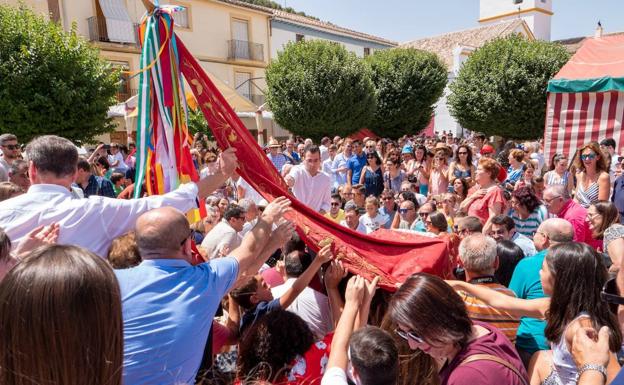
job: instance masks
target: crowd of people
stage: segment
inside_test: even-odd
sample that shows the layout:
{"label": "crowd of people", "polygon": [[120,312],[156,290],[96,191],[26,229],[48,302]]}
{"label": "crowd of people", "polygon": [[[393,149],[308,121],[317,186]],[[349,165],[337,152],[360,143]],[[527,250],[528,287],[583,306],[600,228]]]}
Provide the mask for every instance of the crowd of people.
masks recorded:
{"label": "crowd of people", "polygon": [[[405,136],[396,140],[338,138],[269,140],[263,150],[295,198],[327,218],[364,236],[385,229],[445,241],[453,270],[443,277],[415,272],[393,293],[377,289],[378,277],[371,281],[349,272],[327,244],[316,253],[296,235],[295,224],[284,218],[292,202],[285,196],[269,202],[237,173],[236,151],[215,149],[202,135],[196,135],[191,154],[201,179],[165,194],[134,198],[135,146],[110,143],[86,149],[58,136],[41,136],[24,145],[12,134],[0,134],[0,339],[0,384],[347,384],[370,385],[624,384],[623,358],[624,296],[624,157],[618,156],[613,138],[585,144],[573,154],[556,154],[546,160],[540,142],[495,143],[479,132],[462,139],[445,132],[434,137]],[[184,214],[205,201],[207,216],[192,224]]]}

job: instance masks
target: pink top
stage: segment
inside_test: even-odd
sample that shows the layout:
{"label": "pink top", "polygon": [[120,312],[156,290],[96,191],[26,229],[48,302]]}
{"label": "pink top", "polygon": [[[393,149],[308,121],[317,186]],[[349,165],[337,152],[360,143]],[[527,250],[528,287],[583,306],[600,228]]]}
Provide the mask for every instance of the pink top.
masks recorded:
{"label": "pink top", "polygon": [[589,224],[586,220],[587,214],[587,210],[577,202],[572,199],[570,199],[562,208],[558,214],[558,217],[566,220],[572,224],[574,231],[574,241],[586,243],[596,249],[602,249],[601,241],[593,239],[592,234],[589,228]]}
{"label": "pink top", "polygon": [[[505,202],[503,191],[499,186],[493,186],[488,189],[486,194],[483,198],[477,199],[472,202],[468,208],[468,216],[475,216],[481,219],[482,223],[488,222],[489,214],[489,208],[498,202],[501,206],[504,206]],[[476,189],[473,187],[470,192],[471,193]]]}
{"label": "pink top", "polygon": [[510,369],[497,362],[486,360],[478,360],[461,365],[463,361],[471,355],[480,354],[488,354],[493,355],[506,361],[521,372],[524,378],[528,379],[527,373],[514,347],[505,335],[494,327],[479,321],[473,321],[474,324],[484,327],[489,333],[472,341],[454,357],[450,363],[442,368],[440,374],[441,385],[490,385],[494,384],[523,385],[522,379]]}
{"label": "pink top", "polygon": [[[430,175],[431,180],[429,188],[430,195],[436,195],[443,194],[448,192],[448,186],[449,182],[448,179],[443,176],[441,172],[436,169],[432,169]],[[443,172],[447,173],[449,168],[445,165],[443,168]]]}

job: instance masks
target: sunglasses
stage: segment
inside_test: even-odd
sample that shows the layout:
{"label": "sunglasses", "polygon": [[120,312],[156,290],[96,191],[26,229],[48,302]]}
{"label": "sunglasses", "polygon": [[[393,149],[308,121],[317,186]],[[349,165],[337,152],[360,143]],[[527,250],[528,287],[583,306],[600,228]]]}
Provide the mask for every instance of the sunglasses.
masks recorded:
{"label": "sunglasses", "polygon": [[429,216],[432,213],[421,212],[417,214],[422,218],[425,218]]}
{"label": "sunglasses", "polygon": [[410,339],[420,344],[421,344],[425,343],[424,339],[416,335],[412,332],[406,332],[398,328],[393,331],[397,334],[397,335],[407,341]]}
{"label": "sunglasses", "polygon": [[399,208],[399,210],[398,210],[400,214],[404,214],[408,212],[408,211],[415,210],[412,208]]}
{"label": "sunglasses", "polygon": [[585,155],[581,155],[581,157],[580,157],[582,161],[589,160],[594,160],[596,158],[596,154],[583,154]]}
{"label": "sunglasses", "polygon": [[17,144],[13,145],[5,145],[1,146],[4,147],[10,150],[17,150],[21,147]]}
{"label": "sunglasses", "polygon": [[332,201],[331,206],[340,206],[340,203],[334,202],[333,203]]}

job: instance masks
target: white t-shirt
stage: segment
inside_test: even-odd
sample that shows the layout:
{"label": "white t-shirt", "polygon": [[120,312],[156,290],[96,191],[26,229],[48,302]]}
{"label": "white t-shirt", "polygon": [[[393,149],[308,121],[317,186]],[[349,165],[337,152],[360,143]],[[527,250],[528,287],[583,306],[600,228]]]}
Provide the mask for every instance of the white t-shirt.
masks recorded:
{"label": "white t-shirt", "polygon": [[366,234],[369,234],[382,227],[388,222],[389,218],[387,215],[378,212],[378,213],[373,219],[367,214],[362,215],[359,219],[360,225],[364,226],[366,230]]}
{"label": "white t-shirt", "polygon": [[[366,227],[360,222],[358,225],[357,229],[355,231],[363,234],[367,234],[366,231]],[[345,227],[349,227],[345,220],[340,221],[340,225],[344,226]]]}
{"label": "white t-shirt", "polygon": [[[122,152],[118,152],[115,154],[108,155],[108,160],[111,166],[111,168],[121,171],[126,171],[128,167],[125,163],[124,160],[123,155],[120,153]],[[118,161],[117,165],[113,167],[113,164],[117,161]]]}
{"label": "white t-shirt", "polygon": [[332,367],[327,369],[322,378],[321,385],[346,385],[348,384],[346,371],[339,367]]}
{"label": "white t-shirt", "polygon": [[329,213],[331,200],[331,179],[327,174],[320,172],[313,176],[306,170],[304,165],[297,165],[292,167],[288,176],[293,178],[295,182],[292,188],[293,193],[296,198],[309,207],[316,211],[324,210]]}

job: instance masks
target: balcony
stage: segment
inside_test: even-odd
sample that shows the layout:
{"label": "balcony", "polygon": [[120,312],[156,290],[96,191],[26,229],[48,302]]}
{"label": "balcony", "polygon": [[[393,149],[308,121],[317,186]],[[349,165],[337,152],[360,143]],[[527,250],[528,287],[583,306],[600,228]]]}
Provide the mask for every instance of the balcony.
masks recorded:
{"label": "balcony", "polygon": [[228,59],[233,60],[246,60],[264,62],[264,50],[262,44],[239,40],[228,40]]}
{"label": "balcony", "polygon": [[96,16],[92,16],[87,19],[88,23],[89,33],[89,41],[104,42],[124,44],[135,47],[139,46],[138,28],[138,24],[133,24],[134,43],[129,43],[125,41],[117,40],[114,38],[110,38],[107,31],[106,18],[97,18]]}
{"label": "balcony", "polygon": [[250,100],[255,104],[258,106],[260,106],[266,102],[266,96],[262,94],[253,94],[251,95],[250,96]]}

